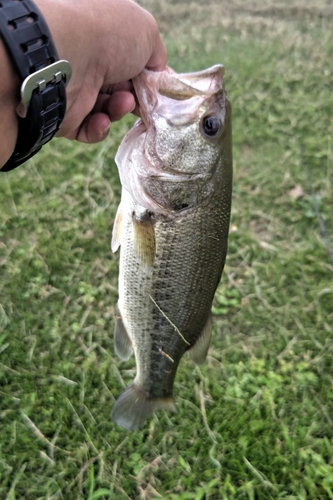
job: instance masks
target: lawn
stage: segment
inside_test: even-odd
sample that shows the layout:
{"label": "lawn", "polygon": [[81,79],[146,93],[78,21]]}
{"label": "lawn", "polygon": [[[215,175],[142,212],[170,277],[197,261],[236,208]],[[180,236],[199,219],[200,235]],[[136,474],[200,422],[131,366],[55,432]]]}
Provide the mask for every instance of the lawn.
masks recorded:
{"label": "lawn", "polygon": [[220,62],[226,66],[226,87],[233,106],[234,182],[232,217],[226,268],[213,305],[213,340],[206,364],[197,368],[185,355],[180,365],[174,387],[178,414],[157,413],[141,431],[127,432],[109,420],[114,401],[135,375],[134,359],[124,362],[116,358],[113,347],[113,313],[117,298],[118,256],[110,251],[111,231],[121,190],[114,159],[119,142],[135,120],[131,116],[112,126],[109,139],[100,145],[88,146],[56,139],[27,164],[12,172],[0,174],[1,207],[0,212],[0,498],[10,500],[92,500],[96,499],[263,500],[333,500],[333,42],[333,7],[329,1],[226,1],[146,0],[142,3],[156,16],[169,52],[169,65],[181,72],[203,69]]}

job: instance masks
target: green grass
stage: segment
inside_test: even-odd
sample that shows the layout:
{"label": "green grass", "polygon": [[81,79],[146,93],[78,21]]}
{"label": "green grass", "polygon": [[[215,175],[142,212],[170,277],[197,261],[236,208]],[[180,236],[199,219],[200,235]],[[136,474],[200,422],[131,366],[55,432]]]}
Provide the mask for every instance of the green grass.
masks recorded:
{"label": "green grass", "polygon": [[[200,70],[218,62],[225,63],[227,89],[233,105],[234,162],[235,167],[231,234],[226,269],[214,303],[214,336],[207,363],[198,369],[186,356],[180,365],[175,386],[178,414],[159,413],[139,432],[127,432],[109,421],[113,402],[135,374],[134,359],[120,363],[113,351],[113,313],[117,295],[118,256],[110,252],[110,236],[121,189],[113,159],[120,140],[133,122],[131,116],[113,126],[108,142],[90,147],[56,139],[24,167],[1,176],[0,243],[0,499],[53,500],[133,499],[320,500],[333,499],[333,144],[333,57],[332,13],[328,4],[294,8],[291,1],[267,8],[266,3],[182,2],[147,2],[147,6],[154,12],[165,34],[170,65],[178,71]],[[301,196],[294,195],[296,186]]]}

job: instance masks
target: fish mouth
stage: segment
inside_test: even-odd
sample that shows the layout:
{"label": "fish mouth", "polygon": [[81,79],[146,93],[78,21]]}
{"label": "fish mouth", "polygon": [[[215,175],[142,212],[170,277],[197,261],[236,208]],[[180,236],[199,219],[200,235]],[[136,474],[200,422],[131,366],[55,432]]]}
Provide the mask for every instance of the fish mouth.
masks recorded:
{"label": "fish mouth", "polygon": [[[178,101],[186,101],[196,97],[204,99],[216,93],[224,90],[224,65],[216,65],[205,70],[191,73],[178,74],[169,68],[162,72],[155,72],[145,69],[136,77],[132,80],[139,107],[140,117],[147,130],[151,123],[150,117],[153,111],[158,104],[170,99],[176,103]],[[173,105],[170,101],[166,105]]]}

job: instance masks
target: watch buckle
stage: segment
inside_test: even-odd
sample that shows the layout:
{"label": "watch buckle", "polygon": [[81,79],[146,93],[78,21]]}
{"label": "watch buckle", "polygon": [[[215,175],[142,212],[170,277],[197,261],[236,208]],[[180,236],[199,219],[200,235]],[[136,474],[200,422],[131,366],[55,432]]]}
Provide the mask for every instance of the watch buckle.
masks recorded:
{"label": "watch buckle", "polygon": [[58,83],[62,80],[64,80],[66,87],[72,75],[72,68],[68,61],[64,60],[60,60],[46,67],[31,74],[22,82],[21,89],[21,101],[16,109],[17,114],[22,118],[26,117],[31,99],[34,90],[41,92],[45,89],[48,84],[53,82]]}

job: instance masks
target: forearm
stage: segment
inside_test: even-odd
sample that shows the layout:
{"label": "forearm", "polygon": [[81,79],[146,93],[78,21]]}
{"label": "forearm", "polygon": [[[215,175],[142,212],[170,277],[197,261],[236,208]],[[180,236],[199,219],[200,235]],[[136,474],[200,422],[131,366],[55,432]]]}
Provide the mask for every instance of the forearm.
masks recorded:
{"label": "forearm", "polygon": [[19,103],[19,90],[20,86],[18,77],[7,54],[6,49],[0,37],[0,111],[1,115],[0,124],[0,168],[5,164],[12,154],[14,150],[16,142],[18,130],[18,117],[16,113],[16,108]]}

